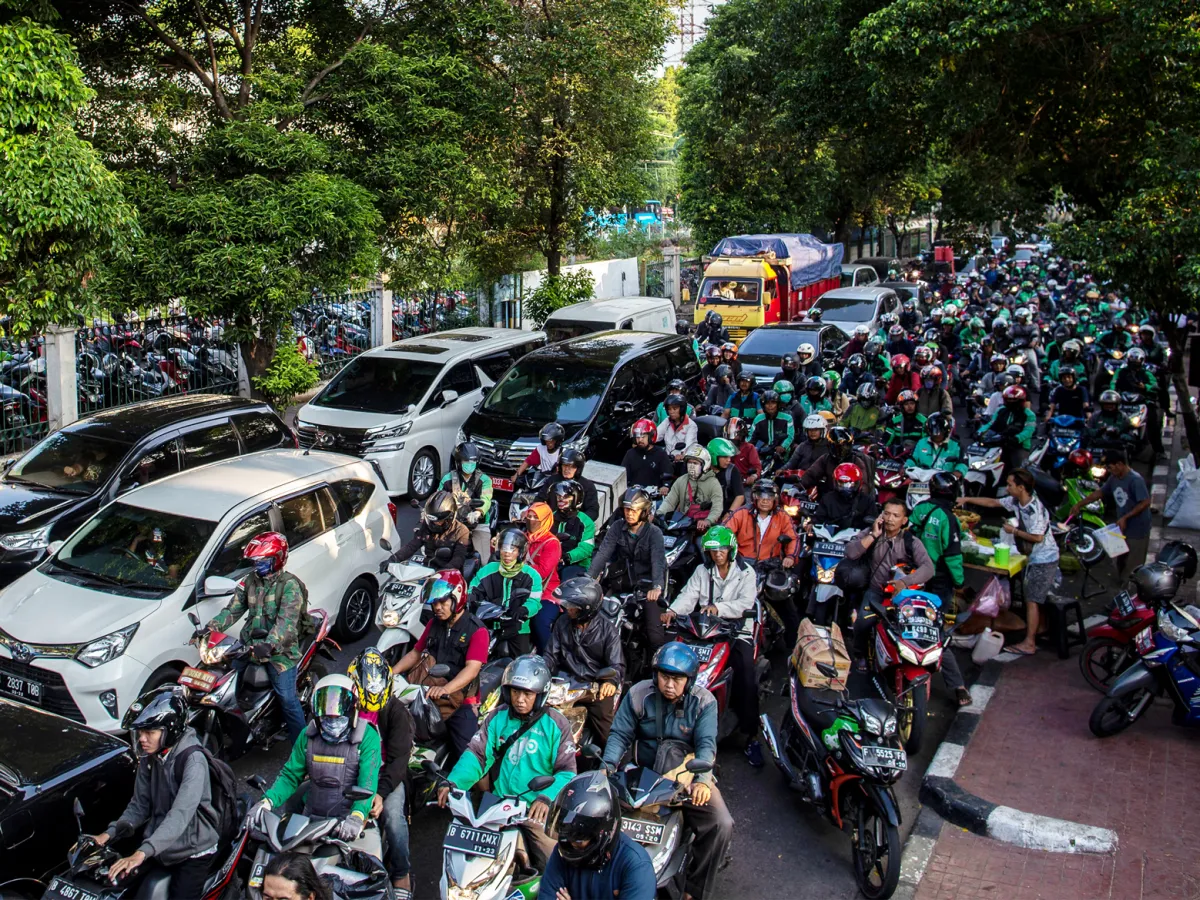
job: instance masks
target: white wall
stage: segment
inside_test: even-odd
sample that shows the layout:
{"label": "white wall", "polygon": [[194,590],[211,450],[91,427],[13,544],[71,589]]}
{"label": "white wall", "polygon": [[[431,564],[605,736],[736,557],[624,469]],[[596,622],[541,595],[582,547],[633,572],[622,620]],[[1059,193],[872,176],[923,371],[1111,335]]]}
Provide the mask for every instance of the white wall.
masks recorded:
{"label": "white wall", "polygon": [[[608,299],[629,296],[638,296],[640,292],[637,257],[623,259],[601,261],[561,267],[563,274],[585,271],[590,272],[593,278],[595,299]],[[546,271],[526,271],[522,276],[522,286],[525,291],[535,290],[546,276]]]}

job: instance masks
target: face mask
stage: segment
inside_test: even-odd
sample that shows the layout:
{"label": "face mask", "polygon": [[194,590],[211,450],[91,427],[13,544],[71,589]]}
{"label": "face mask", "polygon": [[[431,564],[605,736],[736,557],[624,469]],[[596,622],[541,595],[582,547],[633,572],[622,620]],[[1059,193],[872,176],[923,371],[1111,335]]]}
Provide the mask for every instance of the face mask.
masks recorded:
{"label": "face mask", "polygon": [[687,462],[687,473],[690,478],[697,479],[700,477],[702,470],[702,464],[698,462]]}
{"label": "face mask", "polygon": [[856,489],[855,485],[851,483],[847,484],[839,484],[838,489],[840,493],[846,496],[849,496],[855,493]]}
{"label": "face mask", "polygon": [[466,461],[461,464],[461,471],[463,475],[468,477],[474,474],[477,468],[477,462],[473,461]]}
{"label": "face mask", "polygon": [[274,565],[273,560],[266,559],[268,560],[256,560],[254,563],[255,572],[261,577],[265,577],[271,574]]}

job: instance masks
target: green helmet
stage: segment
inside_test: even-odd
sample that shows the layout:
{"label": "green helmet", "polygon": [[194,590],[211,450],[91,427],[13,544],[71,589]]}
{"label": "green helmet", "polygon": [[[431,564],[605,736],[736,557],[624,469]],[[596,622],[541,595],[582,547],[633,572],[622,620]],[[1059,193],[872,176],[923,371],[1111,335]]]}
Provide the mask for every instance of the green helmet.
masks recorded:
{"label": "green helmet", "polygon": [[828,380],[833,391],[837,391],[840,386],[840,376],[835,370],[829,370],[824,373],[824,377]]}
{"label": "green helmet", "polygon": [[780,400],[784,405],[790,405],[794,397],[795,388],[792,382],[781,379],[773,384],[772,389],[779,394]]}
{"label": "green helmet", "polygon": [[720,457],[736,457],[737,451],[732,442],[722,437],[718,437],[711,440],[707,445],[707,449],[711,458],[715,461]]}
{"label": "green helmet", "polygon": [[985,327],[982,318],[977,316],[971,318],[968,324],[971,329],[979,331],[984,330]]}
{"label": "green helmet", "polygon": [[706,553],[716,549],[724,549],[729,551],[731,561],[736,557],[737,549],[737,542],[731,530],[724,526],[714,526],[707,531],[702,542],[702,550]]}

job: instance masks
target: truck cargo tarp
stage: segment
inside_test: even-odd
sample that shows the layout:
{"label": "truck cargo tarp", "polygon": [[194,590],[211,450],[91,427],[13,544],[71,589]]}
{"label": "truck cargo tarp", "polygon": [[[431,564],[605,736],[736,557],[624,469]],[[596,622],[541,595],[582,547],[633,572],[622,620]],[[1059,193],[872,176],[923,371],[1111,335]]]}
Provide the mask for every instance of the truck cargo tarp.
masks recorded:
{"label": "truck cargo tarp", "polygon": [[825,279],[840,277],[844,249],[841,243],[830,244],[823,242],[811,234],[764,234],[735,236],[722,239],[711,253],[712,258],[720,256],[745,258],[772,253],[779,259],[790,259],[792,265],[790,281],[792,289],[796,290]]}

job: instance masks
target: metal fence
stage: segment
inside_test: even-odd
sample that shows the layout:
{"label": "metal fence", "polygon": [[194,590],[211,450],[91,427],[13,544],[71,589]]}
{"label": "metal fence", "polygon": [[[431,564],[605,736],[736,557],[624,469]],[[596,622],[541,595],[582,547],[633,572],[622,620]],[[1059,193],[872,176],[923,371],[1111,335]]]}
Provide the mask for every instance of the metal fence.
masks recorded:
{"label": "metal fence", "polygon": [[481,325],[479,312],[481,304],[479,291],[453,290],[394,293],[392,304],[392,339],[397,340],[420,334],[457,328]]}
{"label": "metal fence", "polygon": [[4,337],[0,342],[0,454],[11,455],[27,449],[48,433],[48,418],[45,361],[42,352],[44,342],[39,338],[19,341]]}
{"label": "metal fence", "polygon": [[351,291],[335,298],[327,297],[315,291],[310,302],[296,309],[292,316],[293,329],[301,351],[309,360],[317,363],[322,381],[331,378],[355,356],[371,346],[372,318],[378,308],[382,289],[377,287],[361,291]]}

